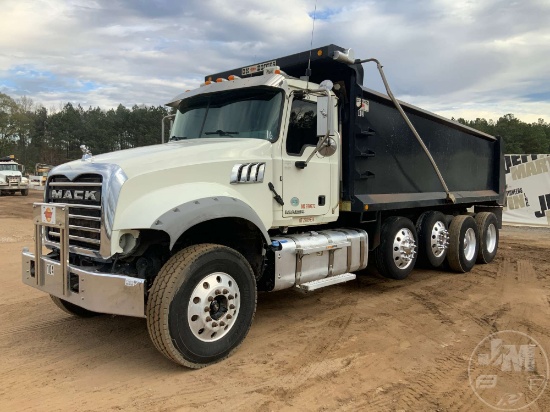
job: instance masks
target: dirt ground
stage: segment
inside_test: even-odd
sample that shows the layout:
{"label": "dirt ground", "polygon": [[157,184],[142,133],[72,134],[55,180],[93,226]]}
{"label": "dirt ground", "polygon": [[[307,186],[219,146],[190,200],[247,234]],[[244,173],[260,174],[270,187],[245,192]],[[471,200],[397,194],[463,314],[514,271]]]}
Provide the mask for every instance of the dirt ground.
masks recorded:
{"label": "dirt ground", "polygon": [[[89,319],[74,318],[57,309],[46,294],[22,284],[20,251],[25,246],[32,246],[31,203],[41,199],[41,192],[31,192],[30,197],[8,196],[0,198],[0,253],[2,264],[0,275],[0,411],[47,411],[64,410],[93,411],[122,410],[159,411],[228,409],[258,411],[281,410],[468,411],[489,410],[477,397],[469,384],[468,367],[470,356],[480,341],[495,331],[508,330],[524,332],[536,340],[546,352],[550,354],[550,230],[506,228],[501,231],[501,244],[496,260],[488,265],[478,265],[468,274],[453,274],[442,271],[415,270],[406,281],[394,281],[367,274],[354,281],[306,295],[291,290],[259,295],[257,313],[251,331],[241,347],[232,357],[216,365],[195,371],[177,367],[155,350],[148,336],[145,320],[118,316],[105,316]],[[550,411],[550,387],[526,411]]]}

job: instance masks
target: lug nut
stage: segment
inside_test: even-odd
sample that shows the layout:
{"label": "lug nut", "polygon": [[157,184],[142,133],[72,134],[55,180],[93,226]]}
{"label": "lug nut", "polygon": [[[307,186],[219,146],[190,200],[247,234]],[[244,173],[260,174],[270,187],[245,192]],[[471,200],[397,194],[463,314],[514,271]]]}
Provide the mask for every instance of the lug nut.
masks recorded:
{"label": "lug nut", "polygon": [[232,318],[232,315],[229,314],[225,317],[229,320]]}
{"label": "lug nut", "polygon": [[220,295],[221,294],[220,290],[216,290],[215,293],[216,295]]}
{"label": "lug nut", "polygon": [[234,296],[233,295],[229,295],[228,298],[228,300],[230,300],[234,299]]}
{"label": "lug nut", "polygon": [[212,327],[217,327],[218,325],[218,323],[217,322],[213,322],[212,325]]}
{"label": "lug nut", "polygon": [[215,299],[211,296],[209,296],[208,299],[209,302],[213,301]]}
{"label": "lug nut", "polygon": [[231,309],[235,309],[235,305],[232,304],[228,307]]}
{"label": "lug nut", "polygon": [[225,295],[229,293],[229,292],[227,289],[223,289],[223,294]]}
{"label": "lug nut", "polygon": [[208,322],[212,321],[212,318],[211,317],[207,317],[206,320]]}
{"label": "lug nut", "polygon": [[204,310],[205,312],[209,312],[210,310],[209,306],[205,306]]}
{"label": "lug nut", "polygon": [[219,325],[222,327],[225,326],[225,322],[221,321]]}

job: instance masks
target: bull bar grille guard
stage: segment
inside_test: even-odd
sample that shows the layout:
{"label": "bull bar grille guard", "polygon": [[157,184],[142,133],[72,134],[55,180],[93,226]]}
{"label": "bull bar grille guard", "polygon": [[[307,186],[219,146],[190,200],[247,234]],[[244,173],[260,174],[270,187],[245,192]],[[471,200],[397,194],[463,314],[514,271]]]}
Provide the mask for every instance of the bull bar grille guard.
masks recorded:
{"label": "bull bar grille guard", "polygon": [[[146,284],[144,279],[100,272],[88,266],[84,267],[69,264],[69,217],[71,205],[59,203],[34,203],[33,208],[33,216],[35,243],[35,255],[29,252],[28,247],[23,249],[22,279],[24,283],[78,306],[96,312],[139,317],[145,317]],[[42,255],[44,243],[43,232],[44,227],[59,229],[59,261],[47,256]]]}

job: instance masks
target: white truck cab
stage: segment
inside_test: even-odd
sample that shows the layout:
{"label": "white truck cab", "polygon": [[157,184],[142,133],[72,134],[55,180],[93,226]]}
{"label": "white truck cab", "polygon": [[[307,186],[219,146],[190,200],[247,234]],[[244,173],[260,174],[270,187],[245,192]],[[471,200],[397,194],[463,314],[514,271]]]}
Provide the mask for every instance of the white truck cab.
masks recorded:
{"label": "white truck cab", "polygon": [[5,194],[14,194],[19,192],[24,196],[28,196],[29,184],[28,178],[23,175],[22,171],[24,171],[23,166],[18,163],[13,155],[0,158],[0,195]]}

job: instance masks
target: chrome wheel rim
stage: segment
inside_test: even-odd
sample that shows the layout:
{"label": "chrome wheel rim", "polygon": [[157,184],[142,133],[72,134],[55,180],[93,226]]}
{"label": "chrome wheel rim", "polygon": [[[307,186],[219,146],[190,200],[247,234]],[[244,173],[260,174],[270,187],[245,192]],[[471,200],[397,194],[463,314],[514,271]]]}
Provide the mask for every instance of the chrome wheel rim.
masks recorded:
{"label": "chrome wheel rim", "polygon": [[205,277],[198,283],[190,297],[187,314],[187,320],[191,331],[196,338],[202,341],[209,342],[217,341],[226,335],[231,329],[235,323],[238,313],[240,305],[240,291],[236,281],[229,274],[222,272],[215,272]]}
{"label": "chrome wheel rim", "polygon": [[497,242],[497,230],[494,224],[490,224],[487,229],[486,236],[486,247],[488,252],[491,253],[495,250]]}
{"label": "chrome wheel rim", "polygon": [[474,257],[476,249],[476,238],[474,229],[470,228],[468,228],[465,233],[464,238],[464,254],[465,258],[467,261],[471,261]]}
{"label": "chrome wheel rim", "polygon": [[449,235],[447,231],[443,222],[437,221],[432,228],[430,242],[433,255],[438,258],[442,256],[445,252],[448,247],[449,241]]}
{"label": "chrome wheel rim", "polygon": [[412,231],[406,228],[402,228],[397,232],[393,242],[393,259],[396,266],[400,269],[407,269],[411,265],[416,254],[417,246]]}

